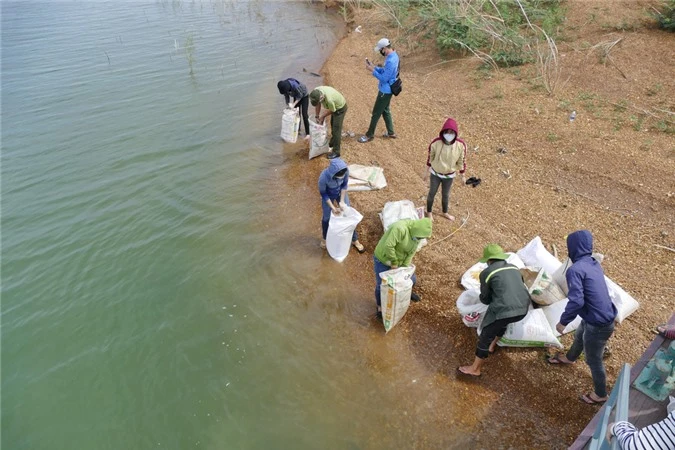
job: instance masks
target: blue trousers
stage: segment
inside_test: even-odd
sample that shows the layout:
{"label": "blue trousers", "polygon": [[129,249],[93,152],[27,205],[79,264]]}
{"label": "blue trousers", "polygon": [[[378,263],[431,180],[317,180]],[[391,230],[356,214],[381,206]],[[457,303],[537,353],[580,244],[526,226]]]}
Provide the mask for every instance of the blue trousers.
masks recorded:
{"label": "blue trousers", "polygon": [[590,369],[594,385],[594,391],[597,396],[601,398],[607,396],[606,385],[606,375],[603,363],[603,355],[605,346],[608,340],[613,333],[614,329],[614,321],[607,325],[597,326],[589,324],[582,320],[575,333],[574,342],[565,356],[571,361],[575,361],[584,351],[586,361]]}
{"label": "blue trousers", "polygon": [[[381,301],[380,297],[381,293],[381,279],[379,275],[381,273],[387,271],[391,269],[391,267],[384,264],[378,258],[374,256],[374,269],[376,281],[375,296],[378,309],[381,305]],[[413,287],[416,283],[417,278],[415,274],[412,275]]]}
{"label": "blue trousers", "polygon": [[[331,209],[322,198],[321,202],[322,206],[322,236],[325,241],[329,224],[330,219]],[[352,238],[352,242],[357,241],[359,237],[355,229]],[[348,195],[347,193],[345,196],[345,203],[350,206]],[[339,198],[331,199],[332,200],[339,201]]]}

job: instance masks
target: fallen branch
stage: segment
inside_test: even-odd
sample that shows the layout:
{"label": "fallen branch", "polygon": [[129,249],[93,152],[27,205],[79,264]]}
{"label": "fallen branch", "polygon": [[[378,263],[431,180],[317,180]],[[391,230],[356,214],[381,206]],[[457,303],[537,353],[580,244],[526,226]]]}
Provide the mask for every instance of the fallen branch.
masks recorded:
{"label": "fallen branch", "polygon": [[469,218],[470,214],[467,210],[467,215],[466,217],[462,219],[462,222],[460,226],[455,230],[447,236],[437,241],[435,241],[429,244],[429,246],[431,246],[441,242],[449,238],[456,233],[465,225]]}
{"label": "fallen branch", "polygon": [[652,244],[655,246],[659,248],[665,249],[671,251],[671,252],[675,252],[675,249],[668,247],[657,244]]}

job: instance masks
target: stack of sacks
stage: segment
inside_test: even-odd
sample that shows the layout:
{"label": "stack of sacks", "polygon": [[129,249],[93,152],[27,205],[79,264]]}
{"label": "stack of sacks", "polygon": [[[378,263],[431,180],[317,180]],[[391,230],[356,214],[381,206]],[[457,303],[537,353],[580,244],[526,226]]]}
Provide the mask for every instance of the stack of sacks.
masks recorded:
{"label": "stack of sacks", "polygon": [[[565,275],[572,263],[568,258],[564,265],[545,248],[539,236],[537,236],[522,249],[516,253],[526,265],[542,268],[554,280],[562,292],[566,296],[568,291]],[[619,324],[627,317],[638,309],[639,303],[618,285],[605,276],[609,294],[618,312],[616,320]],[[568,302],[567,297],[541,308],[544,312],[550,325],[556,336],[559,336],[555,328]],[[564,333],[575,331],[582,319],[578,316],[566,326]],[[601,262],[603,256],[594,252],[593,257]]]}
{"label": "stack of sacks", "polygon": [[[509,325],[505,334],[498,344],[502,346],[529,347],[552,347],[563,348],[553,333],[542,310],[531,308],[523,320]],[[469,327],[475,327],[480,335],[482,322],[488,306],[480,302],[480,284],[479,277],[481,272],[486,268],[488,264],[478,262],[466,271],[461,280],[462,286],[467,290],[461,294],[457,300],[456,304],[464,323]],[[525,269],[525,264],[517,254],[507,252],[509,256],[506,261],[520,269]]]}
{"label": "stack of sacks", "polygon": [[[561,335],[555,328],[568,302],[565,272],[572,262],[568,259],[564,265],[545,248],[538,235],[516,254],[510,254],[508,262],[519,268],[523,274],[526,286],[535,304],[522,321],[509,325],[506,334],[499,342],[499,346],[540,347],[547,346],[563,348],[557,338]],[[480,289],[479,275],[488,265],[484,263],[477,263],[466,271],[461,280],[462,286],[468,290],[461,294],[457,301],[457,307],[465,324],[470,327],[476,327],[479,335],[483,316],[488,308],[479,301]],[[616,321],[620,323],[638,308],[638,302],[609,278],[605,277],[610,296],[618,311]],[[564,334],[576,330],[582,319],[578,316],[564,329]],[[595,253],[593,257],[601,262],[601,255]]]}

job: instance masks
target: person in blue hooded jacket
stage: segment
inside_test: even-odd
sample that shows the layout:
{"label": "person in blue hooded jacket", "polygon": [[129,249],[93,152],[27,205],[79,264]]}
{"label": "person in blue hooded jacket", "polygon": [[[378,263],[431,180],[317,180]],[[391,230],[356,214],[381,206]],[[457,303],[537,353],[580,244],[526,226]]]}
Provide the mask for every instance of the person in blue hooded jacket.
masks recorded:
{"label": "person in blue hooded jacket", "polygon": [[[331,213],[338,215],[341,213],[342,205],[350,206],[347,190],[348,186],[349,171],[347,165],[341,158],[337,157],[330,160],[329,167],[322,171],[318,180],[318,186],[322,201],[322,240],[320,245],[324,250],[326,247],[326,239]],[[355,230],[352,237],[352,245],[362,254],[365,250],[364,246],[358,241],[358,235]]]}
{"label": "person in blue hooded jacket", "polygon": [[547,361],[552,364],[570,364],[575,362],[584,351],[587,364],[591,371],[595,391],[581,395],[579,399],[589,404],[603,403],[607,400],[606,375],[603,363],[603,355],[606,344],[613,332],[617,310],[610,297],[602,268],[599,262],[592,258],[593,240],[591,233],[587,230],[578,230],[567,236],[568,254],[573,264],[568,269],[566,275],[569,290],[568,295],[568,303],[555,329],[562,334],[566,326],[579,315],[582,320],[575,333],[573,344],[565,355],[558,353]]}

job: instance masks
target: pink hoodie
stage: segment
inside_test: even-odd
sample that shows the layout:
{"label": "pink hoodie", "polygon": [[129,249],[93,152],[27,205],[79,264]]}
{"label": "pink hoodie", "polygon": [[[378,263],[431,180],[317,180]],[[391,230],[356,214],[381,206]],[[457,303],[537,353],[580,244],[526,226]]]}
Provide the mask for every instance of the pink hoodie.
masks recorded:
{"label": "pink hoodie", "polygon": [[[435,142],[443,140],[442,136],[447,130],[451,130],[455,133],[456,137],[450,144],[460,143],[463,147],[463,161],[461,169],[458,171],[462,174],[464,174],[466,169],[466,145],[464,141],[458,137],[458,126],[456,122],[453,118],[448,118],[445,122],[442,129],[439,133],[439,137],[435,138],[429,145],[428,149],[427,166],[431,167],[430,155],[431,157],[431,147]],[[444,145],[446,143],[443,141]]]}

